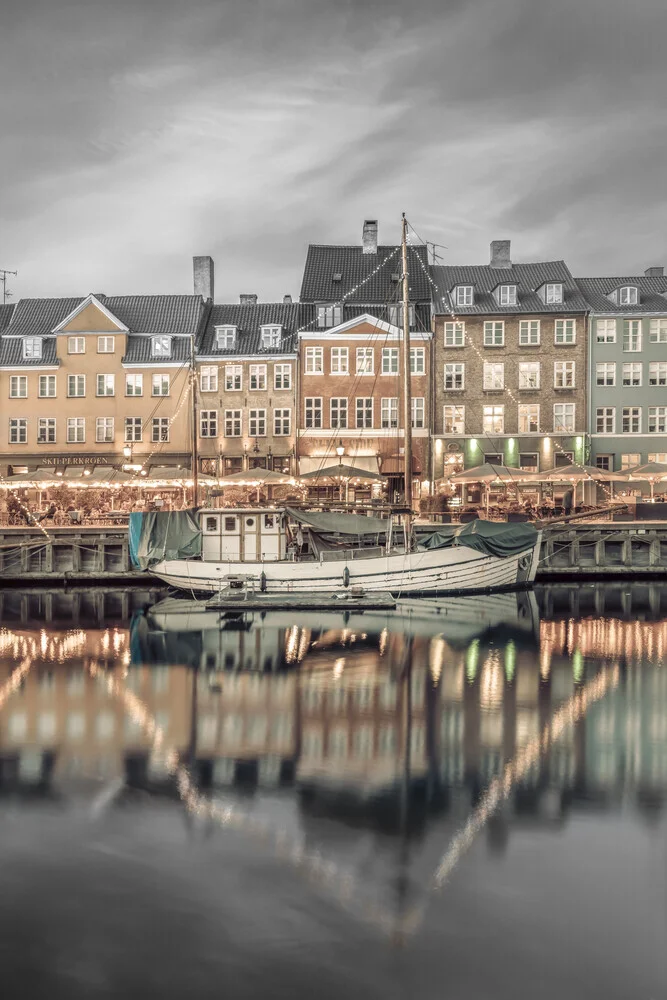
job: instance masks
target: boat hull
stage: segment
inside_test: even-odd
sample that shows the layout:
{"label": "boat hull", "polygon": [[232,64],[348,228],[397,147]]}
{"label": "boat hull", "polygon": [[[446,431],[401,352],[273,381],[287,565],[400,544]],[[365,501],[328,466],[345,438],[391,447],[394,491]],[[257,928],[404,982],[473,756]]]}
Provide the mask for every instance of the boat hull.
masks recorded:
{"label": "boat hull", "polygon": [[253,577],[256,588],[268,593],[332,593],[351,586],[361,587],[367,592],[385,592],[398,596],[410,594],[450,594],[493,591],[526,586],[534,581],[538,565],[541,536],[538,532],[534,545],[517,554],[501,558],[461,546],[368,558],[296,562],[288,561],[264,562],[206,562],[198,560],[165,560],[151,567],[150,572],[165,583],[184,591],[198,593],[215,593],[225,587],[229,576]]}

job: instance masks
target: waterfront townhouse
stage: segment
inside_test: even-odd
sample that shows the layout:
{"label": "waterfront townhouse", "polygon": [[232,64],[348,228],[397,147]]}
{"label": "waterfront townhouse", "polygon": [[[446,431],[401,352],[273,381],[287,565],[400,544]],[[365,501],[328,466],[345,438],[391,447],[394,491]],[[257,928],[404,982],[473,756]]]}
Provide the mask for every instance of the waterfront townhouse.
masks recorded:
{"label": "waterfront townhouse", "polygon": [[[308,246],[301,290],[301,330],[299,334],[298,441],[299,470],[302,474],[335,464],[338,454],[346,465],[386,476],[391,493],[403,490],[402,339],[402,270],[400,246],[379,246],[377,222],[365,221],[361,245]],[[413,450],[413,474],[428,479],[431,412],[430,376],[431,364],[431,292],[425,247],[421,245],[409,249],[411,370]]]}
{"label": "waterfront townhouse", "polygon": [[205,329],[197,350],[199,448],[200,470],[219,476],[254,468],[265,468],[287,474],[295,473],[295,422],[296,352],[299,306],[287,296],[282,303],[257,303],[257,295],[242,295],[239,303],[214,305],[209,309]]}
{"label": "waterfront townhouse", "polygon": [[201,295],[108,296],[94,293],[84,297],[60,299],[20,299],[0,339],[0,396],[3,418],[0,422],[0,474],[46,466],[59,470],[71,465],[187,465],[190,461],[191,432],[188,381],[193,345],[205,309]]}
{"label": "waterfront townhouse", "polygon": [[667,281],[662,267],[651,267],[641,276],[576,279],[590,306],[589,334],[590,352],[589,401],[589,423],[591,438],[591,461],[604,470],[616,471],[652,461],[667,463]]}
{"label": "waterfront townhouse", "polygon": [[472,468],[486,461],[534,472],[585,458],[586,402],[586,329],[587,303],[564,262],[512,263],[509,240],[492,241],[489,264],[477,266],[434,266],[431,271],[438,289],[434,339],[434,440],[432,477],[438,479],[446,469]]}

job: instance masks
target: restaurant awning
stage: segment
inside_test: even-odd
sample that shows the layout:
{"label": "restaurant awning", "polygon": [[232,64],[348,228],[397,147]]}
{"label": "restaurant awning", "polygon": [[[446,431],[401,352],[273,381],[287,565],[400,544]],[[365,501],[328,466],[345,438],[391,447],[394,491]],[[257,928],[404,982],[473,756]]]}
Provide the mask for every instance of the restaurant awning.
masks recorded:
{"label": "restaurant awning", "polygon": [[[298,461],[299,475],[302,476],[321,469],[329,467],[336,462],[336,454],[333,450],[325,455],[300,457]],[[345,464],[361,471],[378,472],[378,457],[374,455],[356,455],[345,453],[344,458]]]}
{"label": "restaurant awning", "polygon": [[377,481],[381,481],[382,477],[377,471],[367,471],[347,465],[339,462],[339,464],[307,473],[302,473],[300,478],[315,483],[320,479],[337,481],[342,480]]}
{"label": "restaurant awning", "polygon": [[[394,455],[383,458],[381,462],[380,471],[383,476],[403,476],[405,467],[404,457],[400,455]],[[412,471],[413,475],[422,475],[421,465],[417,457],[413,455],[412,460]]]}

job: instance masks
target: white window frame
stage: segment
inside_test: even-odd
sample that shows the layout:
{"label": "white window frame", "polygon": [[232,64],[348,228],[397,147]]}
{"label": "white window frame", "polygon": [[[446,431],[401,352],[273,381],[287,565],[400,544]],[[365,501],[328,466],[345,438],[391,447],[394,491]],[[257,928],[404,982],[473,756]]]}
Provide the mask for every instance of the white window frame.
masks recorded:
{"label": "white window frame", "polygon": [[236,346],[237,328],[234,326],[215,326],[215,344],[216,350],[233,350]]}
{"label": "white window frame", "polygon": [[23,359],[42,359],[43,355],[43,337],[25,337],[23,341]]}
{"label": "white window frame", "polygon": [[199,415],[199,434],[200,438],[218,438],[218,409],[201,409]]}
{"label": "white window frame", "polygon": [[411,397],[411,409],[412,429],[422,429],[426,427],[425,416],[425,397]]}
{"label": "white window frame", "polygon": [[304,397],[304,423],[306,429],[322,429],[323,425],[323,397]]}
{"label": "white window frame", "polygon": [[[85,398],[86,394],[86,374],[68,374],[67,379],[67,398]],[[71,392],[73,386],[77,391]],[[79,389],[81,386],[83,391],[78,391]]]}
{"label": "white window frame", "polygon": [[381,429],[392,429],[398,427],[398,397],[381,397]]}
{"label": "white window frame", "polygon": [[[647,457],[648,462],[653,462],[661,464],[667,464],[667,452],[660,453],[649,453]],[[638,457],[639,461],[635,463],[636,465],[641,464],[641,455],[632,457]]]}
{"label": "white window frame", "polygon": [[152,417],[151,436],[152,443],[168,443],[170,439],[170,421],[169,417]]}
{"label": "white window frame", "polygon": [[172,350],[172,337],[169,335],[159,335],[151,337],[151,358],[167,358],[171,356]]}
{"label": "white window frame", "polygon": [[421,347],[410,347],[410,372],[412,376],[425,375],[425,348]]}
{"label": "white window frame", "polygon": [[539,346],[541,338],[540,319],[523,319],[519,321],[519,346]]}
{"label": "white window frame", "polygon": [[267,379],[267,364],[250,364],[248,371],[248,390],[252,392],[259,391],[266,391],[268,386]]}
{"label": "white window frame", "polygon": [[595,434],[615,434],[615,420],[616,410],[615,406],[596,407],[595,420]]}
{"label": "white window frame", "polygon": [[658,317],[650,319],[649,332],[649,343],[662,343],[667,344],[667,318],[659,318]]}
{"label": "white window frame", "polygon": [[[641,453],[621,453],[621,471],[625,471],[628,469],[633,468],[641,464]],[[648,457],[648,461],[656,460],[649,455]]]}
{"label": "white window frame", "polygon": [[280,345],[282,327],[279,325],[265,325],[260,328],[261,338],[261,344],[263,349],[269,349],[279,347]]}
{"label": "white window frame", "polygon": [[111,354],[115,353],[115,336],[111,335],[99,335],[97,339],[97,353],[102,354]]}
{"label": "white window frame", "polygon": [[622,387],[641,387],[643,382],[643,362],[622,362]]}
{"label": "white window frame", "polygon": [[472,306],[474,302],[474,285],[458,285],[455,290],[455,302],[457,306]]}
{"label": "white window frame", "polygon": [[505,408],[504,404],[485,404],[482,409],[482,419],[483,433],[488,434],[504,434],[504,424]]}
{"label": "white window frame", "polygon": [[399,349],[394,347],[383,347],[381,350],[381,368],[380,375],[385,376],[399,375],[400,370],[400,366]]}
{"label": "white window frame", "polygon": [[465,405],[445,404],[443,407],[443,434],[465,434]]}
{"label": "white window frame", "polygon": [[623,321],[623,353],[638,353],[642,351],[642,323],[641,319],[627,319]]}
{"label": "white window frame", "polygon": [[[444,390],[450,392],[457,392],[465,390],[465,363],[461,362],[444,363]],[[447,383],[449,375],[452,384],[448,386]],[[455,384],[460,381],[460,384]]]}
{"label": "white window frame", "polygon": [[8,439],[10,444],[27,444],[28,423],[27,418],[9,418],[9,435]]}
{"label": "white window frame", "polygon": [[225,392],[243,392],[243,364],[226,364],[224,371],[224,386]]}
{"label": "white window frame", "polygon": [[339,325],[342,320],[342,306],[338,303],[322,303],[317,305],[316,309],[317,325],[319,329],[330,329]]}
{"label": "white window frame", "polygon": [[648,408],[648,433],[658,433],[663,434],[667,433],[667,406],[652,406]]}
{"label": "white window frame", "polygon": [[51,444],[56,443],[57,421],[55,417],[38,417],[37,426],[37,444]]}
{"label": "white window frame", "polygon": [[576,365],[575,361],[569,360],[564,361],[558,361],[554,362],[554,389],[574,389],[576,386]]}
{"label": "white window frame", "polygon": [[323,375],[324,371],[324,367],[323,358],[324,358],[323,347],[319,346],[306,346],[305,351],[305,356],[304,373],[310,375]]}
{"label": "white window frame", "polygon": [[517,286],[513,284],[501,284],[498,289],[498,301],[501,306],[515,306],[517,303]]}
{"label": "white window frame", "polygon": [[125,443],[139,443],[143,441],[143,425],[142,418],[134,416],[130,417],[124,417],[124,439]]}
{"label": "white window frame", "polygon": [[[355,425],[357,429],[372,429],[374,426],[374,398],[372,397],[356,397],[355,402]],[[370,422],[367,421],[370,416]],[[360,419],[360,412],[361,414],[361,422]]]}
{"label": "white window frame", "polygon": [[241,407],[240,408],[225,409],[224,414],[224,438],[237,438],[242,436],[243,430],[243,416]]}
{"label": "white window frame", "polygon": [[[642,406],[623,406],[621,412],[621,419],[622,417],[621,430],[622,433],[640,434],[642,427]],[[626,428],[626,422],[628,425]]]}
{"label": "white window frame", "polygon": [[596,362],[596,381],[595,383],[597,387],[612,387],[616,385],[616,362]]}
{"label": "white window frame", "polygon": [[69,336],[67,341],[68,345],[68,354],[74,355],[78,355],[86,353],[86,344],[85,337],[81,336]]}
{"label": "white window frame", "polygon": [[443,334],[444,346],[447,348],[456,348],[465,346],[465,323],[458,321],[447,321],[444,323]]}
{"label": "white window frame", "polygon": [[347,397],[330,397],[330,429],[348,429],[348,401]]}
{"label": "white window frame", "polygon": [[504,390],[504,381],[505,365],[501,362],[485,362],[483,364],[483,389],[487,391]]}
{"label": "white window frame", "polygon": [[373,347],[357,347],[355,359],[356,363],[356,375],[374,375],[374,368],[375,352]]}
{"label": "white window frame", "polygon": [[595,320],[596,330],[596,343],[600,344],[615,343],[617,335],[617,323],[616,318],[598,318]]}
{"label": "white window frame", "polygon": [[10,385],[9,398],[14,399],[23,399],[28,398],[28,380],[27,375],[10,375]]}
{"label": "white window frame", "polygon": [[565,434],[571,434],[575,432],[576,424],[576,410],[574,402],[560,402],[553,404],[553,425],[554,433]]}
{"label": "white window frame", "polygon": [[96,417],[96,443],[113,443],[115,439],[115,426],[114,416],[109,417]]}
{"label": "white window frame", "polygon": [[338,376],[349,374],[349,351],[348,347],[330,347],[330,374]]}
{"label": "white window frame", "polygon": [[554,325],[554,345],[574,345],[576,342],[576,320],[572,318],[568,319],[556,319]]}
{"label": "white window frame", "polygon": [[649,373],[648,382],[649,386],[667,386],[667,361],[655,361],[649,363]]}
{"label": "white window frame", "polygon": [[620,286],[618,293],[618,300],[620,305],[638,305],[638,288],[635,286],[626,285],[628,286]]}
{"label": "white window frame", "polygon": [[292,386],[292,367],[291,363],[276,363],[274,366],[274,391],[282,391],[291,390]]}
{"label": "white window frame", "polygon": [[[539,433],[540,429],[540,405],[535,403],[522,403],[518,405],[518,434]],[[534,422],[535,427],[531,427]]]}
{"label": "white window frame", "polygon": [[492,320],[484,322],[483,342],[485,347],[502,347],[505,343],[505,325],[504,321]]}
{"label": "white window frame", "polygon": [[267,408],[251,408],[248,412],[248,436],[252,438],[267,437]]}
{"label": "white window frame", "polygon": [[[38,398],[55,398],[57,395],[57,381],[55,375],[40,375],[38,381]],[[45,387],[46,391],[42,391]]]}
{"label": "white window frame", "polygon": [[[151,377],[151,393],[152,397],[160,397],[162,398],[170,396],[170,376],[166,373],[154,373]],[[162,390],[166,387],[166,391]]]}
{"label": "white window frame", "polygon": [[67,443],[85,443],[86,437],[85,417],[67,417],[66,430],[66,437]]}
{"label": "white window frame", "polygon": [[274,436],[289,436],[291,433],[291,408],[274,408]]}
{"label": "white window frame", "polygon": [[563,284],[559,282],[552,283],[550,282],[545,284],[545,304],[563,304]]}
{"label": "white window frame", "polygon": [[201,393],[217,392],[218,388],[219,368],[215,365],[205,365],[200,368],[199,379],[199,387]]}
{"label": "white window frame", "polygon": [[126,373],[125,380],[125,397],[143,397],[143,373]]}
{"label": "white window frame", "polygon": [[536,391],[540,389],[541,381],[541,362],[529,361],[527,362],[519,362],[519,389],[526,391]]}
{"label": "white window frame", "polygon": [[96,376],[96,396],[99,397],[115,396],[115,374],[97,374]]}

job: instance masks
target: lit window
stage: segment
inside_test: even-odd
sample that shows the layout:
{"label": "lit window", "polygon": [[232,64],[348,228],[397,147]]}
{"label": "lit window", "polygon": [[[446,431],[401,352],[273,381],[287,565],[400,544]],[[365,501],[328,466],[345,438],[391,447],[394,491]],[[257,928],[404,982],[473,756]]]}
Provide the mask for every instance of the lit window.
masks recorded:
{"label": "lit window", "polygon": [[462,322],[444,322],[444,347],[460,347],[464,346],[465,338],[465,324]]}
{"label": "lit window", "polygon": [[540,409],[538,404],[519,404],[518,409],[518,425],[519,433],[535,433],[539,432],[539,411]]}
{"label": "lit window", "polygon": [[262,391],[267,389],[267,368],[266,364],[249,365],[249,389],[252,391]]}
{"label": "lit window", "polygon": [[[641,464],[641,453],[625,453],[621,455],[621,470],[624,471],[628,469],[633,468]],[[648,461],[656,461],[655,457],[648,455]]]}
{"label": "lit window", "polygon": [[614,433],[615,425],[615,407],[598,407],[596,410],[596,433]]}
{"label": "lit window", "polygon": [[540,344],[540,320],[521,320],[519,326],[519,344],[522,346],[535,346]]}
{"label": "lit window", "polygon": [[143,396],[143,374],[126,374],[126,379],[125,392],[126,396]]}
{"label": "lit window", "polygon": [[[622,433],[641,433],[641,407],[622,407]],[[650,408],[649,410],[649,430],[650,428]]]}
{"label": "lit window", "polygon": [[524,390],[538,390],[540,387],[540,362],[519,362],[519,389]]}
{"label": "lit window", "polygon": [[[662,464],[667,464],[667,453],[648,453],[648,461],[657,463]],[[637,465],[641,463],[641,457],[638,453],[636,456],[627,456],[630,457],[636,457],[637,461],[633,464]]]}
{"label": "lit window", "polygon": [[504,387],[504,363],[489,363],[485,362],[483,366],[483,386],[484,390],[502,390]]}
{"label": "lit window", "polygon": [[465,433],[465,406],[444,405],[443,410],[443,433],[448,434],[461,434]]}
{"label": "lit window", "polygon": [[504,321],[486,321],[484,324],[484,346],[504,346]]}
{"label": "lit window", "polygon": [[483,406],[483,429],[484,433],[504,433],[504,405]]}

